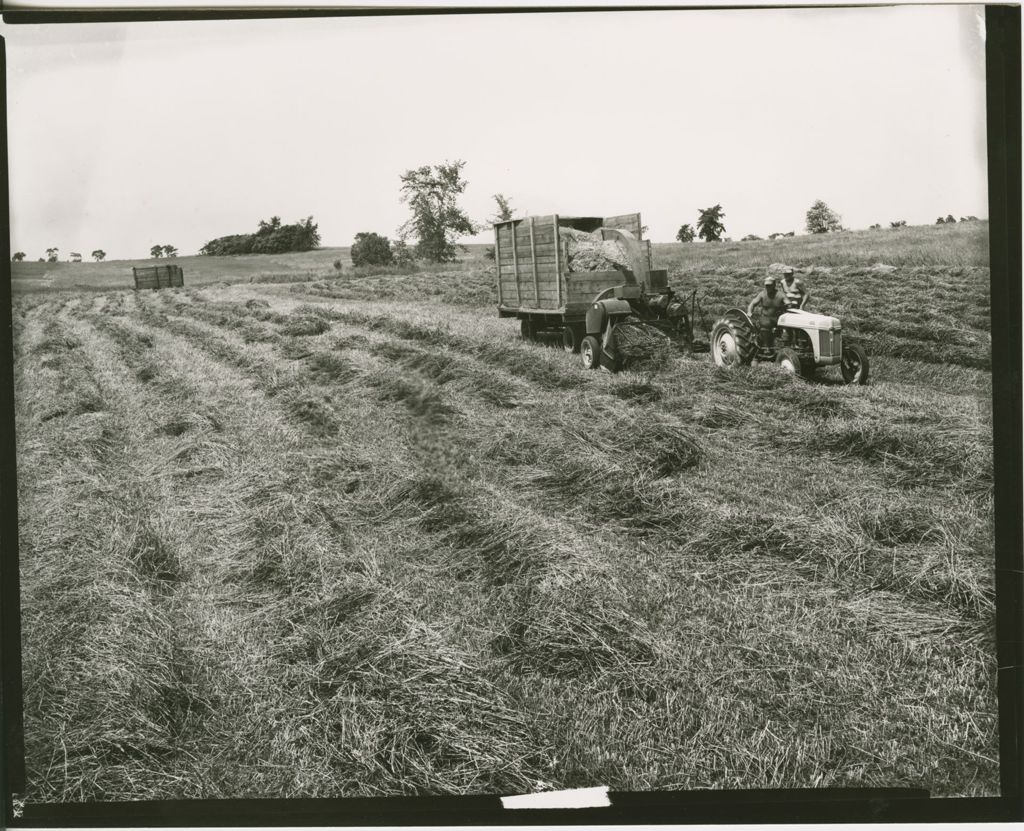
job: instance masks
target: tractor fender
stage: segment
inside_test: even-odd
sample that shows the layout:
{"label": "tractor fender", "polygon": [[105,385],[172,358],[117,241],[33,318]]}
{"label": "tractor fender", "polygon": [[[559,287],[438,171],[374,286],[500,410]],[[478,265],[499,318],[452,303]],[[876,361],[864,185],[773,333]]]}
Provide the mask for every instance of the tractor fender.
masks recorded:
{"label": "tractor fender", "polygon": [[745,321],[750,327],[756,331],[757,327],[755,326],[753,321],[746,311],[736,308],[728,309],[722,317],[729,318],[738,317]]}
{"label": "tractor fender", "polygon": [[588,335],[598,335],[603,332],[610,317],[625,316],[632,313],[632,308],[627,301],[613,298],[601,300],[593,303],[586,313],[586,330]]}

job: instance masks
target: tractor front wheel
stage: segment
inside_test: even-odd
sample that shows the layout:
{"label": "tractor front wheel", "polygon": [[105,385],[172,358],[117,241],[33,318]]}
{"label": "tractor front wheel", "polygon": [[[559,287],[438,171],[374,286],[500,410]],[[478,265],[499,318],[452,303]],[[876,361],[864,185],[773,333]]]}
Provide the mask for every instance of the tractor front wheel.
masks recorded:
{"label": "tractor front wheel", "polygon": [[580,351],[581,358],[583,365],[586,369],[595,369],[599,368],[600,364],[601,345],[599,339],[593,336],[585,336],[581,342]]}
{"label": "tractor front wheel", "polygon": [[713,360],[716,366],[727,368],[751,364],[757,350],[757,342],[753,326],[749,318],[743,312],[734,309],[728,311],[725,316],[714,325],[711,335],[711,349]]}
{"label": "tractor front wheel", "polygon": [[854,343],[848,343],[843,346],[841,360],[841,371],[844,383],[864,385],[868,382],[869,368],[868,355],[861,345]]}
{"label": "tractor front wheel", "polygon": [[798,353],[794,350],[790,348],[780,348],[775,357],[775,362],[781,367],[791,373],[802,376],[804,372],[801,359]]}
{"label": "tractor front wheel", "polygon": [[566,325],[562,331],[562,337],[563,349],[568,353],[579,353],[581,346],[581,341],[583,337],[583,333],[578,326]]}

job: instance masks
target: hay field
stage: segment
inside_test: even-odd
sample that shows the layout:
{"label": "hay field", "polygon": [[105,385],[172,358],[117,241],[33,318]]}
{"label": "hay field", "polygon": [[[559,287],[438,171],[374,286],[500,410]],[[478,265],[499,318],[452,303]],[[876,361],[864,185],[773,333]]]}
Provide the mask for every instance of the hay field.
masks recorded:
{"label": "hay field", "polygon": [[[987,337],[987,268],[908,264],[886,278],[859,262],[810,275],[815,310],[836,310],[857,323],[873,347],[872,385],[844,388],[828,371],[813,385],[763,366],[724,374],[704,359],[679,358],[657,375],[589,373],[562,350],[520,341],[514,321],[496,319],[486,264],[476,259],[429,274],[358,274],[298,284],[253,283],[174,290],[30,293],[16,299],[14,311],[28,800],[498,793],[602,784],[617,790],[907,785],[946,795],[994,795],[998,790],[993,603],[990,382]],[[711,267],[700,281],[710,313],[754,294],[763,263]],[[697,282],[694,270],[673,264],[673,283]]]}

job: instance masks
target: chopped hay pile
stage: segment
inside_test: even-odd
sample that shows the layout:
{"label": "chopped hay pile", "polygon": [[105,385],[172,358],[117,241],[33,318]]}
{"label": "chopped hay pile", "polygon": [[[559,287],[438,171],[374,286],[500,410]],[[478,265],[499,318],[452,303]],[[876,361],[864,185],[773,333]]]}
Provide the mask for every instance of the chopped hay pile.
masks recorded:
{"label": "chopped hay pile", "polygon": [[632,268],[629,255],[622,244],[615,240],[603,240],[599,231],[590,233],[567,227],[559,228],[560,235],[568,241],[568,263],[570,271],[576,272],[619,270]]}

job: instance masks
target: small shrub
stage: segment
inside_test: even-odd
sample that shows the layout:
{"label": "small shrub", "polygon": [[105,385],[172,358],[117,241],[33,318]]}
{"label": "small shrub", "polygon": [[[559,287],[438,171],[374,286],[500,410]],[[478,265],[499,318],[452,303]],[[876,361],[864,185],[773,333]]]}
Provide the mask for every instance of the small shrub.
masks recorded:
{"label": "small shrub", "polygon": [[400,266],[411,266],[414,262],[414,256],[412,251],[404,241],[400,240],[391,244],[394,263]]}

